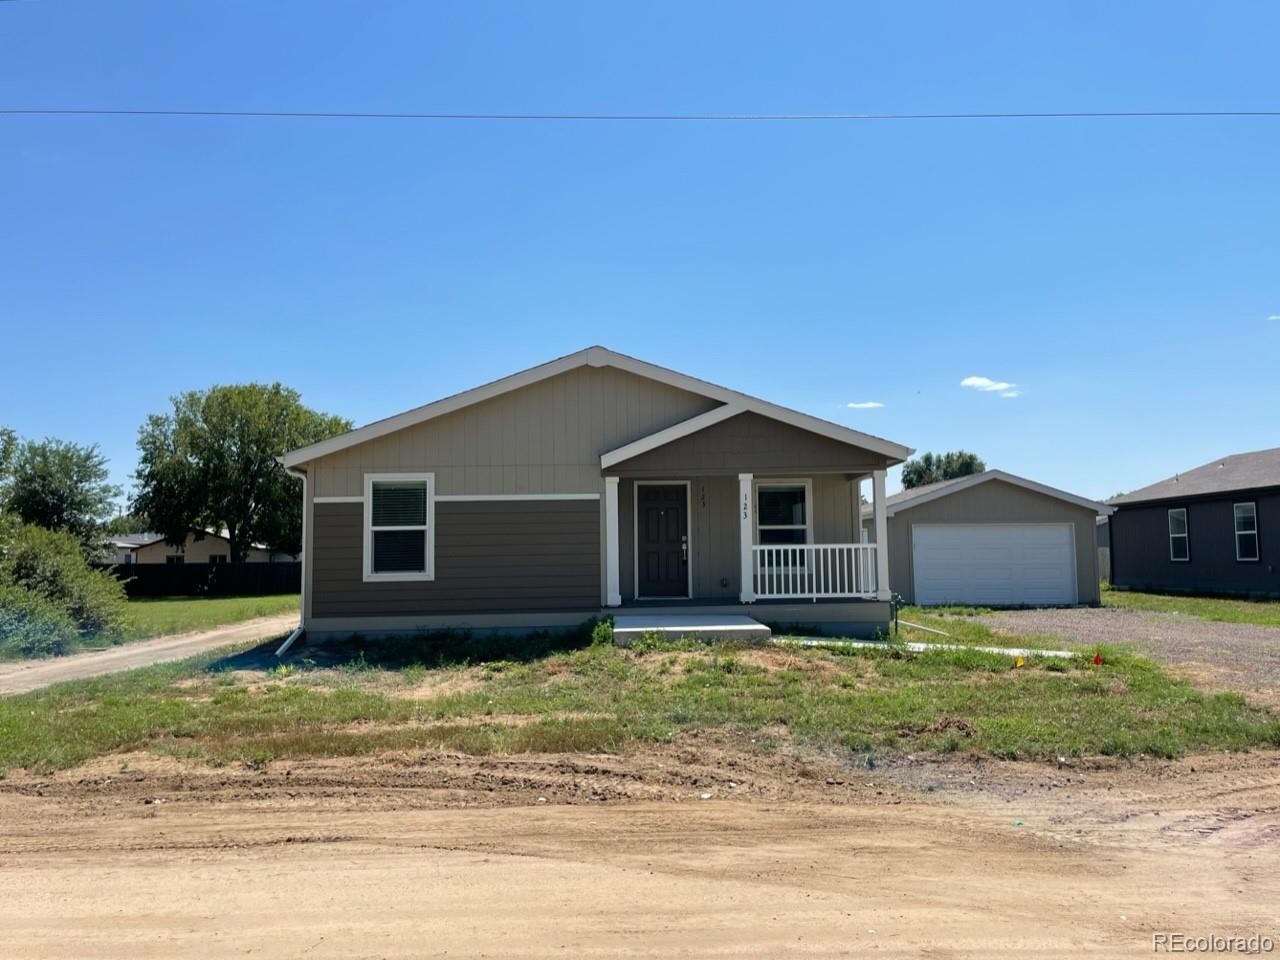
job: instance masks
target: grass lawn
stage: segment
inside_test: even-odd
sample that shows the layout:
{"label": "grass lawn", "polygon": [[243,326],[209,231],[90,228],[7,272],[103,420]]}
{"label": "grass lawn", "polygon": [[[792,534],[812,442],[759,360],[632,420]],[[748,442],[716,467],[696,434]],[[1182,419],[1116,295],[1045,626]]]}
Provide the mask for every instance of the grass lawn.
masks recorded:
{"label": "grass lawn", "polygon": [[1109,585],[1103,583],[1102,600],[1104,606],[1137,610],[1176,613],[1208,620],[1280,627],[1280,601],[1230,599],[1145,593],[1111,589]]}
{"label": "grass lawn", "polygon": [[[1011,635],[996,633],[987,627],[966,618],[993,611],[986,608],[952,606],[923,608],[908,606],[900,609],[900,639],[906,641],[996,647],[1060,650],[1069,649],[1085,652],[1085,648],[1070,645],[1059,636],[1032,634]],[[944,637],[911,628],[901,620],[942,631],[949,636]],[[1089,648],[1087,652],[1091,657],[1094,650]]]}
{"label": "grass lawn", "polygon": [[205,629],[255,618],[296,611],[299,607],[299,597],[296,593],[279,595],[244,597],[202,597],[136,598],[129,601],[131,622],[127,635],[129,641],[171,634]]}
{"label": "grass lawn", "polygon": [[1006,758],[1093,754],[1178,756],[1188,752],[1280,745],[1280,717],[1235,695],[1202,693],[1143,658],[1108,649],[1099,668],[1084,655],[1069,661],[1033,658],[1020,670],[1007,655],[965,650],[910,653],[893,646],[870,650],[711,647],[697,644],[643,643],[626,650],[581,639],[436,638],[308,648],[274,668],[261,654],[212,655],[0,699],[0,769],[48,770],[73,766],[98,754],[139,748],[221,762],[372,754],[384,750],[439,747],[471,753],[623,751],[638,743],[670,740],[679,733],[712,728],[751,733],[766,751],[785,739],[847,752],[956,751]]}
{"label": "grass lawn", "polygon": [[[299,594],[282,594],[278,595],[242,597],[199,597],[135,598],[128,601],[128,622],[122,634],[82,637],[68,653],[97,649],[159,636],[207,629],[260,617],[299,611]],[[0,661],[24,658],[27,654],[0,645]]]}

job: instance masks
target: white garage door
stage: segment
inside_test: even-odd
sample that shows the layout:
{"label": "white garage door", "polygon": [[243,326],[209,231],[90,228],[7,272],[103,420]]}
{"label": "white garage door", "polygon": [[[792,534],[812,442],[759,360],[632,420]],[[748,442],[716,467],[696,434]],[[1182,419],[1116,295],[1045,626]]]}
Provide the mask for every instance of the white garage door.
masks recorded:
{"label": "white garage door", "polygon": [[1076,604],[1074,532],[1071,524],[919,524],[912,527],[915,600],[920,604],[1029,605]]}

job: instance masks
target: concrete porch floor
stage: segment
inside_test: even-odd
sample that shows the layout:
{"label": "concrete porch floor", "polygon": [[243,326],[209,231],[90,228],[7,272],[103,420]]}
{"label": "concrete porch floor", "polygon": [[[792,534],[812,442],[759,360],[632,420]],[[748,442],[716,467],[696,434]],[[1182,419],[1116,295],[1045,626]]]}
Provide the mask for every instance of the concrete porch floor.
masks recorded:
{"label": "concrete porch floor", "polygon": [[635,613],[615,615],[613,633],[615,644],[627,646],[649,634],[658,634],[672,639],[683,638],[729,641],[767,642],[771,636],[770,628],[751,617],[731,614],[660,614]]}

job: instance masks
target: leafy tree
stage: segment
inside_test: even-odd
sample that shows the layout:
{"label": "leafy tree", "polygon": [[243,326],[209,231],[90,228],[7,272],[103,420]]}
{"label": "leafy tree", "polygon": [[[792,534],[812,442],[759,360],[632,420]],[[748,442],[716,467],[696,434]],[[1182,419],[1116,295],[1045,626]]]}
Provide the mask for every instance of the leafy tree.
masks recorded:
{"label": "leafy tree", "polygon": [[12,464],[6,506],[24,522],[50,530],[67,530],[86,547],[95,541],[103,523],[114,511],[114,501],[122,492],[119,487],[108,482],[107,461],[96,445],[84,446],[51,438],[46,440],[15,443],[9,456]]}
{"label": "leafy tree", "polygon": [[985,464],[977,455],[963,450],[938,454],[927,452],[916,458],[909,460],[903,465],[902,478],[903,487],[909,489],[941,481],[984,472],[986,468]]}
{"label": "leafy tree", "polygon": [[135,477],[137,492],[130,504],[131,511],[146,517],[171,544],[183,543],[190,529],[226,530],[232,562],[240,562],[250,544],[260,542],[293,555],[301,550],[301,501],[298,481],[284,470],[277,458],[288,450],[325,439],[352,428],[347,419],[317,412],[302,405],[298,392],[276,383],[270,385],[253,383],[186,392],[172,398],[173,412],[148,417],[139,434],[140,463]]}
{"label": "leafy tree", "polygon": [[7,503],[11,488],[13,464],[19,444],[17,436],[13,430],[7,427],[0,426],[0,512],[7,510]]}
{"label": "leafy tree", "polygon": [[112,535],[120,535],[150,531],[151,527],[148,518],[129,512],[125,512],[112,517],[103,525],[103,532]]}

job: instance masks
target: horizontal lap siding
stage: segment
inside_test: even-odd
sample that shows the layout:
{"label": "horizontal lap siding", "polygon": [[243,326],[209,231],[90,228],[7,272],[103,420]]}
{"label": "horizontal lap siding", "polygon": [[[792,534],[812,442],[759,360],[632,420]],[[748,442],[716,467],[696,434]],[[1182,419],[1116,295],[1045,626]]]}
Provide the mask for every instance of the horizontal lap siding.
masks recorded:
{"label": "horizontal lap siding", "polygon": [[324,617],[431,615],[445,613],[550,611],[596,609],[600,599],[600,547],[599,504],[595,501],[436,502],[435,580],[418,582],[363,582],[363,505],[358,503],[316,504],[314,530],[313,616]]}

